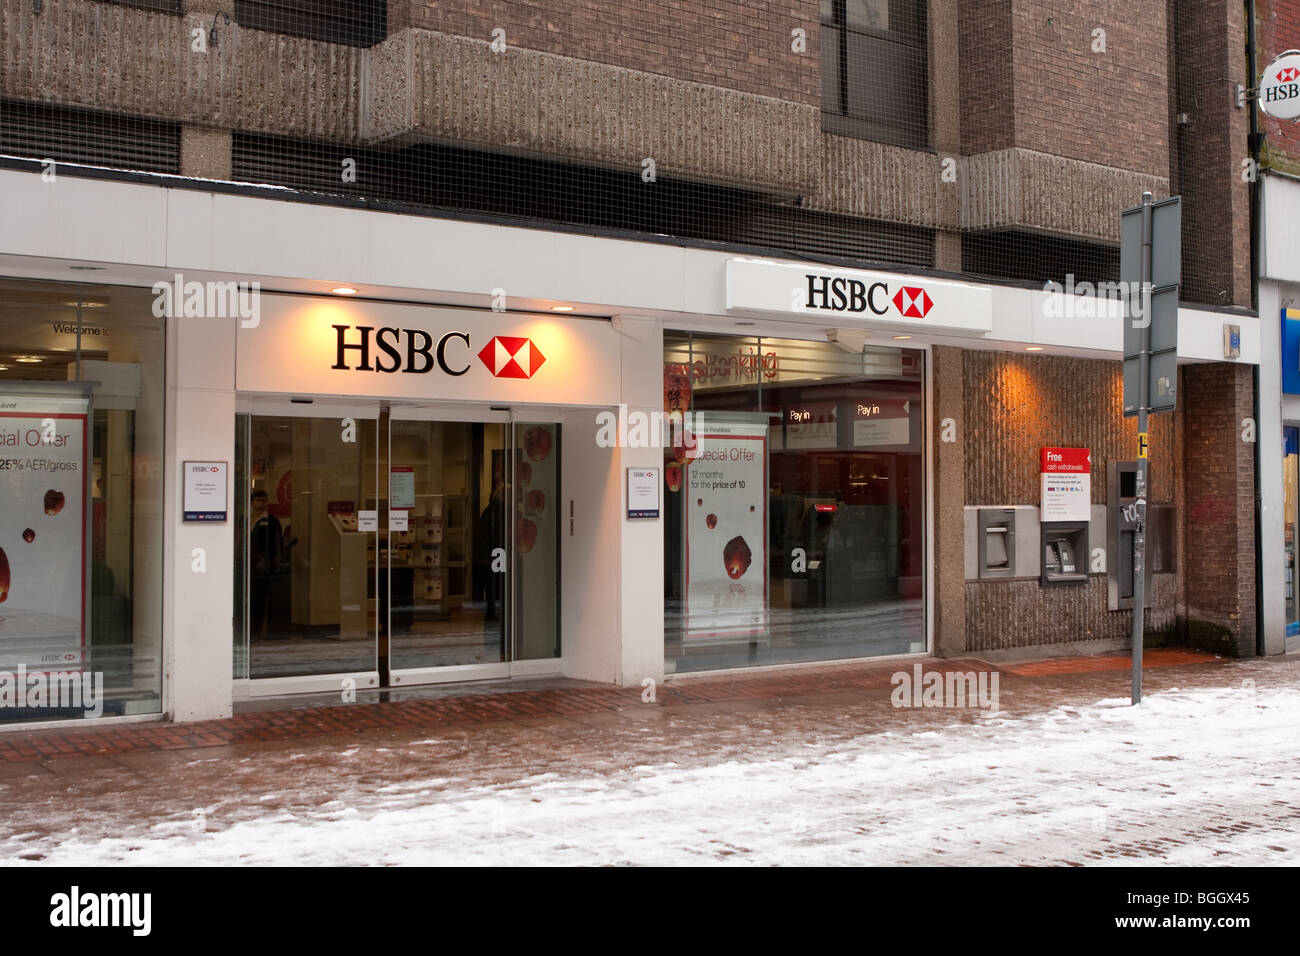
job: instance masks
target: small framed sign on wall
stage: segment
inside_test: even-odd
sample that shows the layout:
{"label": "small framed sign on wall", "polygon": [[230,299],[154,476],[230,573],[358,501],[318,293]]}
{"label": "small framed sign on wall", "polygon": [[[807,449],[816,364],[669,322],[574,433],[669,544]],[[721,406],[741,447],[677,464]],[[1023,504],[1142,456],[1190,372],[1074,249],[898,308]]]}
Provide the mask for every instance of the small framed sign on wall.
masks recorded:
{"label": "small framed sign on wall", "polygon": [[627,495],[627,519],[656,518],[660,517],[660,468],[627,468],[626,473]]}
{"label": "small framed sign on wall", "polygon": [[228,517],[228,461],[183,461],[183,522],[225,522]]}

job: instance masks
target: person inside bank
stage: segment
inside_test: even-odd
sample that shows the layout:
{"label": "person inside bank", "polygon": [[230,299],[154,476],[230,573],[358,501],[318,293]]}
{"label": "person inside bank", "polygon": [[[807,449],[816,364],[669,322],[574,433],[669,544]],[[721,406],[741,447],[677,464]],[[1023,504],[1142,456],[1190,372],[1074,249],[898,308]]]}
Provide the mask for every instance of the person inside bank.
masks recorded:
{"label": "person inside bank", "polygon": [[265,490],[255,488],[250,495],[251,523],[249,538],[250,590],[250,633],[264,639],[286,637],[285,629],[277,619],[283,596],[278,593],[287,587],[288,555],[294,541],[286,538],[278,518],[268,511],[269,496]]}

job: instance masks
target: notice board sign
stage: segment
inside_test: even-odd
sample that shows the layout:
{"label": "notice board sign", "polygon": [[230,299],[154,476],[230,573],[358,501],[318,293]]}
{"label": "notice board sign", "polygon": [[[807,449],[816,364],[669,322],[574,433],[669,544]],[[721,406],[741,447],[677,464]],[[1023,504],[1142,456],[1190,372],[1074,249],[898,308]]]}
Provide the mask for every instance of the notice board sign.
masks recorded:
{"label": "notice board sign", "polygon": [[228,516],[227,483],[228,463],[224,461],[183,461],[183,522],[225,522]]}
{"label": "notice board sign", "polygon": [[1071,448],[1043,447],[1041,451],[1041,462],[1040,466],[1042,494],[1041,521],[1089,521],[1091,513],[1091,471],[1090,448]]}
{"label": "notice board sign", "polygon": [[660,468],[626,468],[627,496],[627,506],[626,515],[628,519],[658,518],[660,514]]}

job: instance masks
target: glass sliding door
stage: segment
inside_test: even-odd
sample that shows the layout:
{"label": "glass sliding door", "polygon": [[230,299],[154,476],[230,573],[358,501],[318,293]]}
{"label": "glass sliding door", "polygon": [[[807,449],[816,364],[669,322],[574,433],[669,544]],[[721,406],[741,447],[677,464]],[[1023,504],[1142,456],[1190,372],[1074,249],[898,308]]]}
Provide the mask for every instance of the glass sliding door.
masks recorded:
{"label": "glass sliding door", "polygon": [[560,658],[559,619],[559,426],[553,423],[517,422],[513,424],[514,484],[511,497],[515,512],[511,583],[513,650],[513,660],[522,664],[515,671],[525,673],[528,669],[522,662],[551,661]]}
{"label": "glass sliding door", "polygon": [[237,593],[242,595],[242,632],[236,634],[236,677],[248,677],[253,694],[336,689],[344,677],[354,678],[357,687],[378,686],[377,638],[380,602],[376,575],[379,443],[377,408],[261,404],[238,419],[240,460],[235,469],[240,488],[236,503]]}
{"label": "glass sliding door", "polygon": [[381,508],[387,533],[380,554],[381,587],[388,595],[388,664],[390,685],[494,678],[556,669],[554,664],[519,664],[558,659],[558,425],[551,423],[515,423],[504,410],[395,406],[389,412],[386,471],[388,491]]}
{"label": "glass sliding door", "polygon": [[414,683],[427,679],[470,679],[506,675],[505,602],[507,515],[507,421],[446,420],[447,410],[434,419],[421,410],[395,408],[390,411],[388,442],[387,546],[381,555],[381,576],[386,574],[389,594],[389,664],[392,684]]}

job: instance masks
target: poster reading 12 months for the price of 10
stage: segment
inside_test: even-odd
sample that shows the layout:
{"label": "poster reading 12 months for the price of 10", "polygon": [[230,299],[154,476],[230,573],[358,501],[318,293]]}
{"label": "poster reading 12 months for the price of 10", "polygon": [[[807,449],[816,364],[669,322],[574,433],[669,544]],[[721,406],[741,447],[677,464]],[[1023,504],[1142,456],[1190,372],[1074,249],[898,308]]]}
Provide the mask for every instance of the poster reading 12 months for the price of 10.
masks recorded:
{"label": "poster reading 12 months for the price of 10", "polygon": [[0,670],[12,672],[22,665],[28,672],[79,669],[83,664],[84,614],[86,463],[86,400],[77,398],[0,395]]}
{"label": "poster reading 12 months for the price of 10", "polygon": [[686,579],[686,638],[693,641],[747,640],[767,635],[767,555],[766,512],[767,422],[706,418],[698,425],[696,455],[686,468],[685,506],[687,530]]}

